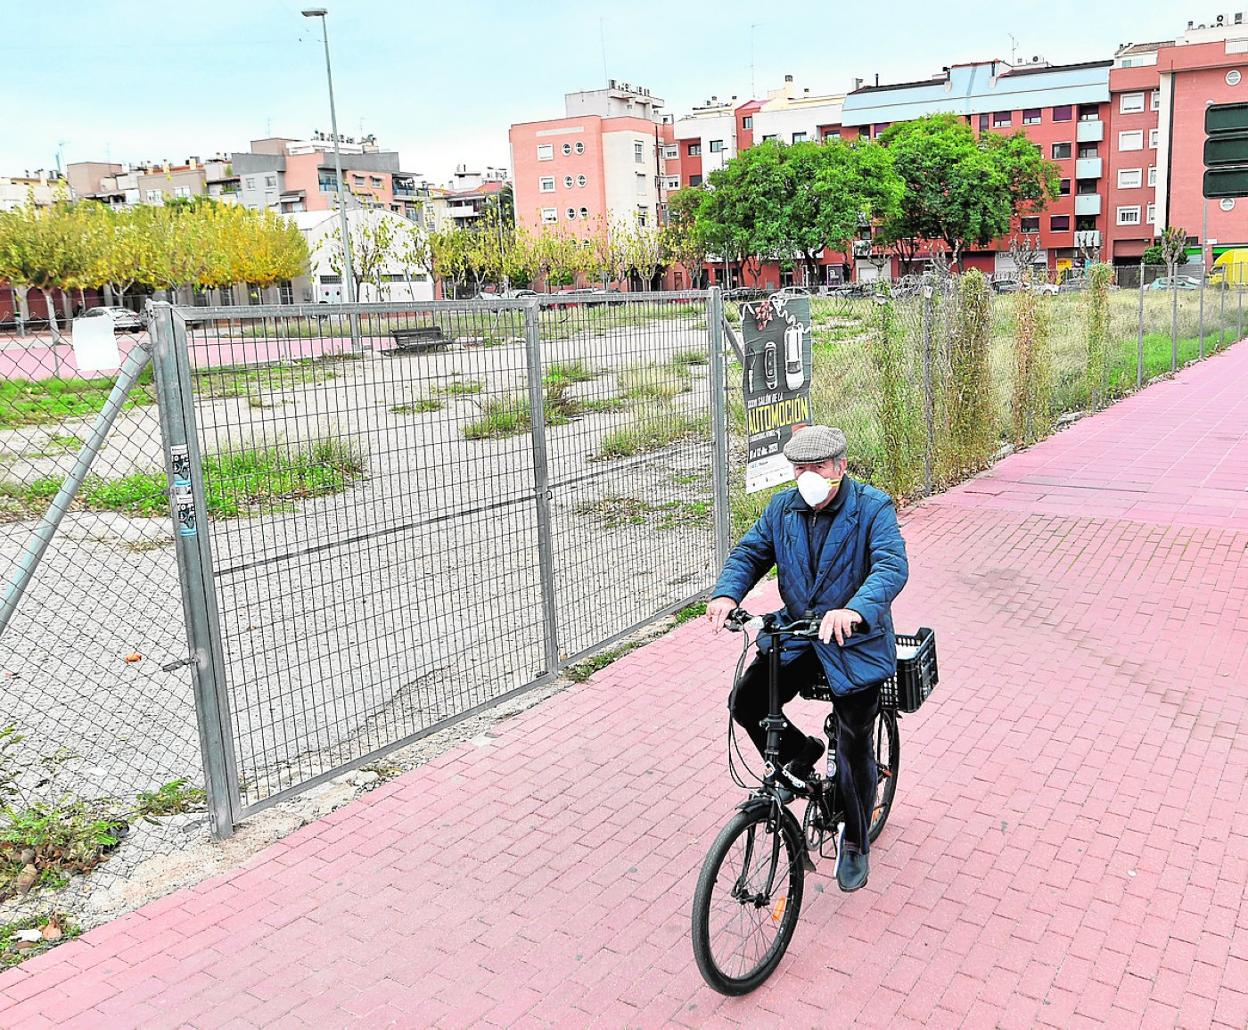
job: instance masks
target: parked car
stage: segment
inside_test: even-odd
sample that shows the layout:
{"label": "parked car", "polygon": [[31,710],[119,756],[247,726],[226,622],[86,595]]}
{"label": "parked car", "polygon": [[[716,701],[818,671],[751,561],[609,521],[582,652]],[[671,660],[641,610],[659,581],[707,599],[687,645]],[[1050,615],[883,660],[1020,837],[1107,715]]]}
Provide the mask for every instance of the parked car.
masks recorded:
{"label": "parked car", "polygon": [[991,282],[991,287],[994,292],[1000,294],[1019,292],[1023,290],[1023,283],[1015,278],[1004,277],[1000,278],[994,278]]}
{"label": "parked car", "polygon": [[793,286],[785,286],[771,294],[771,296],[798,297],[810,297],[810,291],[803,287]]}
{"label": "parked car", "polygon": [[750,287],[742,286],[730,289],[724,292],[723,297],[726,301],[744,302],[757,300],[765,298],[767,294],[765,290],[759,287]]}
{"label": "parked car", "polygon": [[537,292],[531,289],[507,289],[509,290],[491,291],[481,290],[474,299],[495,300],[506,300],[521,299],[529,297],[537,296]]}
{"label": "parked car", "polygon": [[1172,288],[1180,290],[1200,290],[1202,285],[1201,280],[1192,276],[1179,275],[1172,277],[1161,277],[1153,281],[1147,288],[1151,290],[1168,290]]}
{"label": "parked car", "polygon": [[81,317],[92,317],[111,318],[115,332],[129,332],[138,331],[143,328],[143,322],[139,314],[127,308],[119,306],[100,306],[86,310]]}

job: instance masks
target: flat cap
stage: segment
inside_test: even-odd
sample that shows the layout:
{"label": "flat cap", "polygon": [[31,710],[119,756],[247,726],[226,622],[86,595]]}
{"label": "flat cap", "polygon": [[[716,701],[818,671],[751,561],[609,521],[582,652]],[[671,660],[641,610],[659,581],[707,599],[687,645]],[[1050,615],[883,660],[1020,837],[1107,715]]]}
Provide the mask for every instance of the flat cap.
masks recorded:
{"label": "flat cap", "polygon": [[810,425],[797,430],[783,448],[783,454],[792,464],[815,464],[830,459],[843,457],[848,449],[845,434],[840,429],[821,425]]}

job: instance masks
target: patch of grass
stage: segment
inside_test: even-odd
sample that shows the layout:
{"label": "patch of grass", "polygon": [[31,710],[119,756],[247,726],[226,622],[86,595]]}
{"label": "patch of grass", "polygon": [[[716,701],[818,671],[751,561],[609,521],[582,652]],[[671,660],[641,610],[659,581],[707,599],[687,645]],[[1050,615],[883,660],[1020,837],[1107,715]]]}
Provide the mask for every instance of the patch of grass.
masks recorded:
{"label": "patch of grass", "polygon": [[[293,449],[277,446],[209,456],[204,459],[204,481],[209,517],[229,518],[287,509],[290,502],[342,491],[364,475],[367,460],[353,446],[329,438]],[[73,510],[118,512],[137,517],[158,517],[170,514],[165,473],[148,471],[112,480],[92,475],[85,480],[74,502]],[[62,485],[61,477],[43,477],[24,484],[0,482],[0,522],[36,517],[43,513]]]}
{"label": "patch of grass", "polygon": [[579,410],[584,412],[607,413],[621,411],[627,407],[627,403],[623,398],[615,397],[606,397],[604,398],[593,398],[577,402]]}
{"label": "patch of grass", "polygon": [[[68,419],[86,418],[97,414],[103,407],[115,383],[115,376],[89,379],[80,378],[31,380],[17,379],[0,379],[0,429],[56,424]],[[130,391],[122,408],[130,409],[155,403],[155,390],[152,384],[152,371],[149,365],[141,374],[134,388]]]}
{"label": "patch of grass", "polygon": [[180,778],[165,783],[154,792],[139,792],[136,801],[135,814],[140,817],[165,816],[206,810],[207,799],[206,790],[189,784],[185,778]]}
{"label": "patch of grass", "polygon": [[709,486],[709,473],[705,472],[692,472],[690,473],[680,473],[673,475],[672,479],[673,483],[683,486],[694,485],[705,485]]}
{"label": "patch of grass", "polygon": [[649,363],[631,366],[620,371],[618,376],[620,391],[625,397],[635,401],[669,401],[690,388],[690,378],[687,367],[670,364]]}
{"label": "patch of grass", "polygon": [[[71,940],[81,935],[82,929],[66,914],[51,912],[42,915],[28,917],[0,925],[0,969],[8,968],[45,952],[67,940]],[[39,938],[34,942],[23,940],[23,931],[39,930]]]}
{"label": "patch of grass", "polygon": [[703,351],[694,349],[680,351],[675,354],[671,360],[671,364],[678,367],[683,367],[705,365],[709,363],[709,355]]}
{"label": "patch of grass", "polygon": [[692,415],[678,411],[668,406],[651,404],[638,407],[630,423],[604,435],[596,455],[598,459],[622,458],[661,449],[682,439],[707,432],[709,428],[709,418],[705,415]]}
{"label": "patch of grass", "polygon": [[586,681],[595,673],[636,649],[644,645],[645,641],[639,640],[622,644],[593,656],[582,662],[566,667],[563,673],[571,680],[578,683]]}
{"label": "patch of grass", "polygon": [[676,613],[674,617],[674,625],[679,626],[705,615],[707,607],[707,601],[702,601],[687,606]]}
{"label": "patch of grass", "polygon": [[578,506],[576,512],[607,528],[616,528],[627,525],[647,525],[660,529],[673,529],[689,526],[710,526],[712,507],[709,501],[671,500],[654,504],[635,497],[616,495],[610,495],[592,502],[587,502]]}
{"label": "patch of grass", "polygon": [[447,396],[466,395],[475,395],[481,393],[484,384],[478,380],[460,380],[456,379],[444,386],[437,388],[436,393]]}
{"label": "patch of grass", "polygon": [[199,370],[193,373],[193,390],[200,397],[218,399],[247,397],[264,405],[263,396],[310,386],[317,386],[337,378],[341,372],[333,366],[354,359],[355,355],[328,355],[320,358],[301,359],[288,364],[225,366]]}
{"label": "patch of grass", "polygon": [[442,410],[443,402],[435,398],[425,397],[403,404],[393,406],[389,409],[391,413],[403,415],[434,412]]}
{"label": "patch of grass", "polygon": [[89,872],[114,850],[128,829],[128,824],[120,815],[103,805],[72,798],[63,798],[56,801],[37,802],[25,808],[7,807],[0,816],[0,901],[18,894],[33,869],[36,882],[41,882],[49,869],[53,872],[48,881],[58,885],[67,874]]}
{"label": "patch of grass", "polygon": [[591,381],[597,377],[598,373],[590,369],[581,361],[552,363],[547,369],[543,376],[543,384],[548,386],[559,384],[567,384]]}
{"label": "patch of grass", "polygon": [[464,437],[471,440],[499,438],[527,431],[531,425],[531,408],[527,394],[510,393],[497,397],[490,398],[481,403],[481,417],[464,425],[463,432]]}

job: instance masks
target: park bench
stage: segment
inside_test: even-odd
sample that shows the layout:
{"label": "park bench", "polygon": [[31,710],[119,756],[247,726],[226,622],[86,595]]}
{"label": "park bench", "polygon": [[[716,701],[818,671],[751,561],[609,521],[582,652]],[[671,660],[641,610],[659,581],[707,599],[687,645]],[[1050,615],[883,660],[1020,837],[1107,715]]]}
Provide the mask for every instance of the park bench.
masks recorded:
{"label": "park bench", "polygon": [[389,330],[395,345],[392,353],[420,351],[446,348],[450,342],[438,325],[400,328]]}

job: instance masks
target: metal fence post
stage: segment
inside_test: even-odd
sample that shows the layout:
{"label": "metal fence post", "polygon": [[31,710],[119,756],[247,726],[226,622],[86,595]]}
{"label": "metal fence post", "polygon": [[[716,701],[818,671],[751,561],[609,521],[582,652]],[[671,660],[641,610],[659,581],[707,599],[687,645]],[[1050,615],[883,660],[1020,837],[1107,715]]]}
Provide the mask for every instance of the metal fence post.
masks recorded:
{"label": "metal fence post", "polygon": [[1144,338],[1145,332],[1144,327],[1145,267],[1142,261],[1140,268],[1140,276],[1138,306],[1137,372],[1137,389],[1142,388],[1144,375]]}
{"label": "metal fence post", "polygon": [[1177,312],[1178,292],[1177,285],[1172,281],[1171,285],[1172,303],[1171,335],[1172,341],[1171,366],[1171,372],[1177,371],[1178,346],[1177,325]]}
{"label": "metal fence post", "polygon": [[166,301],[151,304],[155,381],[175,534],[175,545],[193,678],[194,696],[211,825],[214,836],[221,839],[232,835],[240,803],[216,591],[208,529],[207,512],[184,321]]}
{"label": "metal fence post", "polygon": [[934,423],[934,400],[932,371],[933,357],[933,303],[934,287],[930,282],[923,286],[923,305],[922,309],[923,339],[924,410],[926,431],[926,441],[924,462],[925,474],[925,495],[930,496],[934,489],[934,474],[933,470],[935,442]]}
{"label": "metal fence post", "polygon": [[1219,350],[1225,345],[1225,300],[1227,288],[1225,283],[1219,285]]}
{"label": "metal fence post", "polygon": [[1243,296],[1244,288],[1242,283],[1237,284],[1237,330],[1236,341],[1243,339]]}
{"label": "metal fence post", "polygon": [[534,488],[536,505],[540,587],[542,600],[546,671],[552,674],[558,672],[560,660],[554,568],[554,553],[551,529],[551,499],[544,415],[545,400],[541,360],[540,309],[538,300],[529,300],[524,307],[527,378],[531,419],[530,439],[534,466]]}
{"label": "metal fence post", "polygon": [[1205,357],[1205,325],[1204,321],[1205,305],[1205,284],[1203,275],[1200,289],[1199,310],[1199,357],[1202,361]]}
{"label": "metal fence post", "polygon": [[710,364],[710,391],[712,459],[712,482],[714,513],[714,532],[717,567],[722,568],[727,558],[731,543],[730,503],[728,477],[728,430],[726,414],[725,392],[727,388],[724,355],[724,315],[722,289],[712,286],[707,301],[708,340]]}

